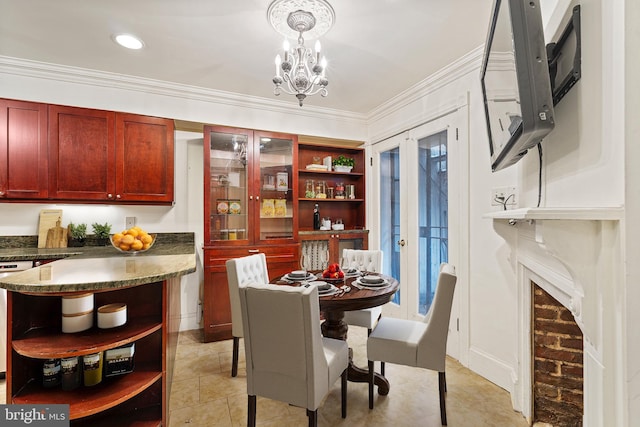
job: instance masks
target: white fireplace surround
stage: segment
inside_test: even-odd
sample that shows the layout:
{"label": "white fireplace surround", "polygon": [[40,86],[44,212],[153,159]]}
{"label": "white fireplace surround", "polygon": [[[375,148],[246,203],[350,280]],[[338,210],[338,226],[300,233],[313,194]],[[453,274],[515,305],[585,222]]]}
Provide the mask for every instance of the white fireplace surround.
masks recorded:
{"label": "white fireplace surround", "polygon": [[513,406],[531,420],[532,412],[531,286],[533,281],[571,311],[584,336],[584,410],[583,427],[623,425],[625,393],[624,352],[624,339],[619,332],[624,324],[624,296],[621,227],[623,207],[607,208],[529,208],[496,212],[484,216],[493,219],[494,229],[511,247],[510,263],[517,281],[519,326],[518,364],[512,397]]}

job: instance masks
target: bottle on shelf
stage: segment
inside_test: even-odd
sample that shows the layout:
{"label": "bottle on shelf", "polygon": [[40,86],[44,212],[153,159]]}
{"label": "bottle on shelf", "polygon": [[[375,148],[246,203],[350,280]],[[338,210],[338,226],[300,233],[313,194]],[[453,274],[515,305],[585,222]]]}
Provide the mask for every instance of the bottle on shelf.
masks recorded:
{"label": "bottle on shelf", "polygon": [[320,230],[321,224],[319,209],[319,205],[316,203],[314,208],[313,219],[313,229],[316,230]]}

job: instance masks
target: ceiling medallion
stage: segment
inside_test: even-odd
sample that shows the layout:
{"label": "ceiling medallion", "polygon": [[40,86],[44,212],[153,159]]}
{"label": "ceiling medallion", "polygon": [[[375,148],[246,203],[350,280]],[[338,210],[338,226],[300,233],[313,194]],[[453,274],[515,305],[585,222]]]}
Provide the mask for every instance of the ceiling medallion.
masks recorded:
{"label": "ceiling medallion", "polygon": [[[277,97],[282,91],[296,96],[301,107],[306,96],[313,95],[319,93],[325,97],[328,93],[327,89],[328,81],[325,75],[326,65],[326,59],[320,56],[321,45],[318,39],[315,44],[315,53],[304,45],[304,36],[311,38],[317,38],[325,34],[332,26],[335,20],[335,12],[326,0],[274,0],[267,10],[267,16],[270,23],[277,32],[286,37],[283,45],[284,59],[278,54],[275,59],[276,73],[272,80],[275,86],[274,93]],[[291,50],[288,38],[297,38],[297,45]]]}

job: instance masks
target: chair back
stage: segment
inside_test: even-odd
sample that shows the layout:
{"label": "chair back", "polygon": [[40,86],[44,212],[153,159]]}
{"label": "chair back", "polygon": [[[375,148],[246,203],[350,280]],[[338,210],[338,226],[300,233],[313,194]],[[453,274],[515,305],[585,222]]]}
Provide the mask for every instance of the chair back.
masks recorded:
{"label": "chair back", "polygon": [[383,257],[383,252],[380,250],[367,250],[345,249],[344,248],[342,258],[342,269],[356,268],[362,271],[381,273]]}
{"label": "chair back", "polygon": [[418,345],[417,358],[417,366],[444,372],[445,368],[447,338],[454,293],[457,277],[453,266],[443,262],[440,267],[440,271],[434,299],[424,321],[428,325]]}
{"label": "chair back", "polygon": [[264,253],[260,253],[249,256],[226,260],[227,277],[232,320],[232,335],[236,337],[243,337],[242,315],[240,306],[239,289],[240,285],[251,283],[269,283],[269,277],[267,268],[266,257]]}
{"label": "chair back", "polygon": [[270,398],[313,410],[319,406],[330,387],[327,362],[324,352],[320,328],[318,292],[316,287],[295,287],[253,283],[239,286],[243,320],[246,362],[247,393]]}

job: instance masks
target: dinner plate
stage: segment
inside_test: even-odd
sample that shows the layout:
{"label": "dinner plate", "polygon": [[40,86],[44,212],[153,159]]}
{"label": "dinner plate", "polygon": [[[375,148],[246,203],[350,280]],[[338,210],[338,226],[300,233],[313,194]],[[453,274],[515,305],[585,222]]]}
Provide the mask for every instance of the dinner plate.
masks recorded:
{"label": "dinner plate", "polygon": [[365,284],[369,285],[373,285],[385,283],[385,279],[379,276],[371,275],[366,275],[362,277],[361,277],[360,281]]}
{"label": "dinner plate", "polygon": [[343,270],[344,272],[345,278],[352,278],[361,276],[362,274],[359,270],[355,269],[349,269],[347,270]]}
{"label": "dinner plate", "polygon": [[315,286],[317,287],[319,296],[326,296],[335,294],[338,290],[338,288],[332,284],[324,281],[312,281],[314,282],[309,282],[309,286]]}
{"label": "dinner plate", "polygon": [[308,273],[306,277],[292,276],[291,277],[288,273],[282,276],[283,279],[295,282],[299,282],[308,280],[312,280],[317,279],[315,275],[311,273]]}
{"label": "dinner plate", "polygon": [[362,281],[362,278],[358,278],[353,282],[356,286],[360,288],[371,289],[377,289],[388,286],[390,283],[383,279],[383,281],[378,283],[366,283]]}

